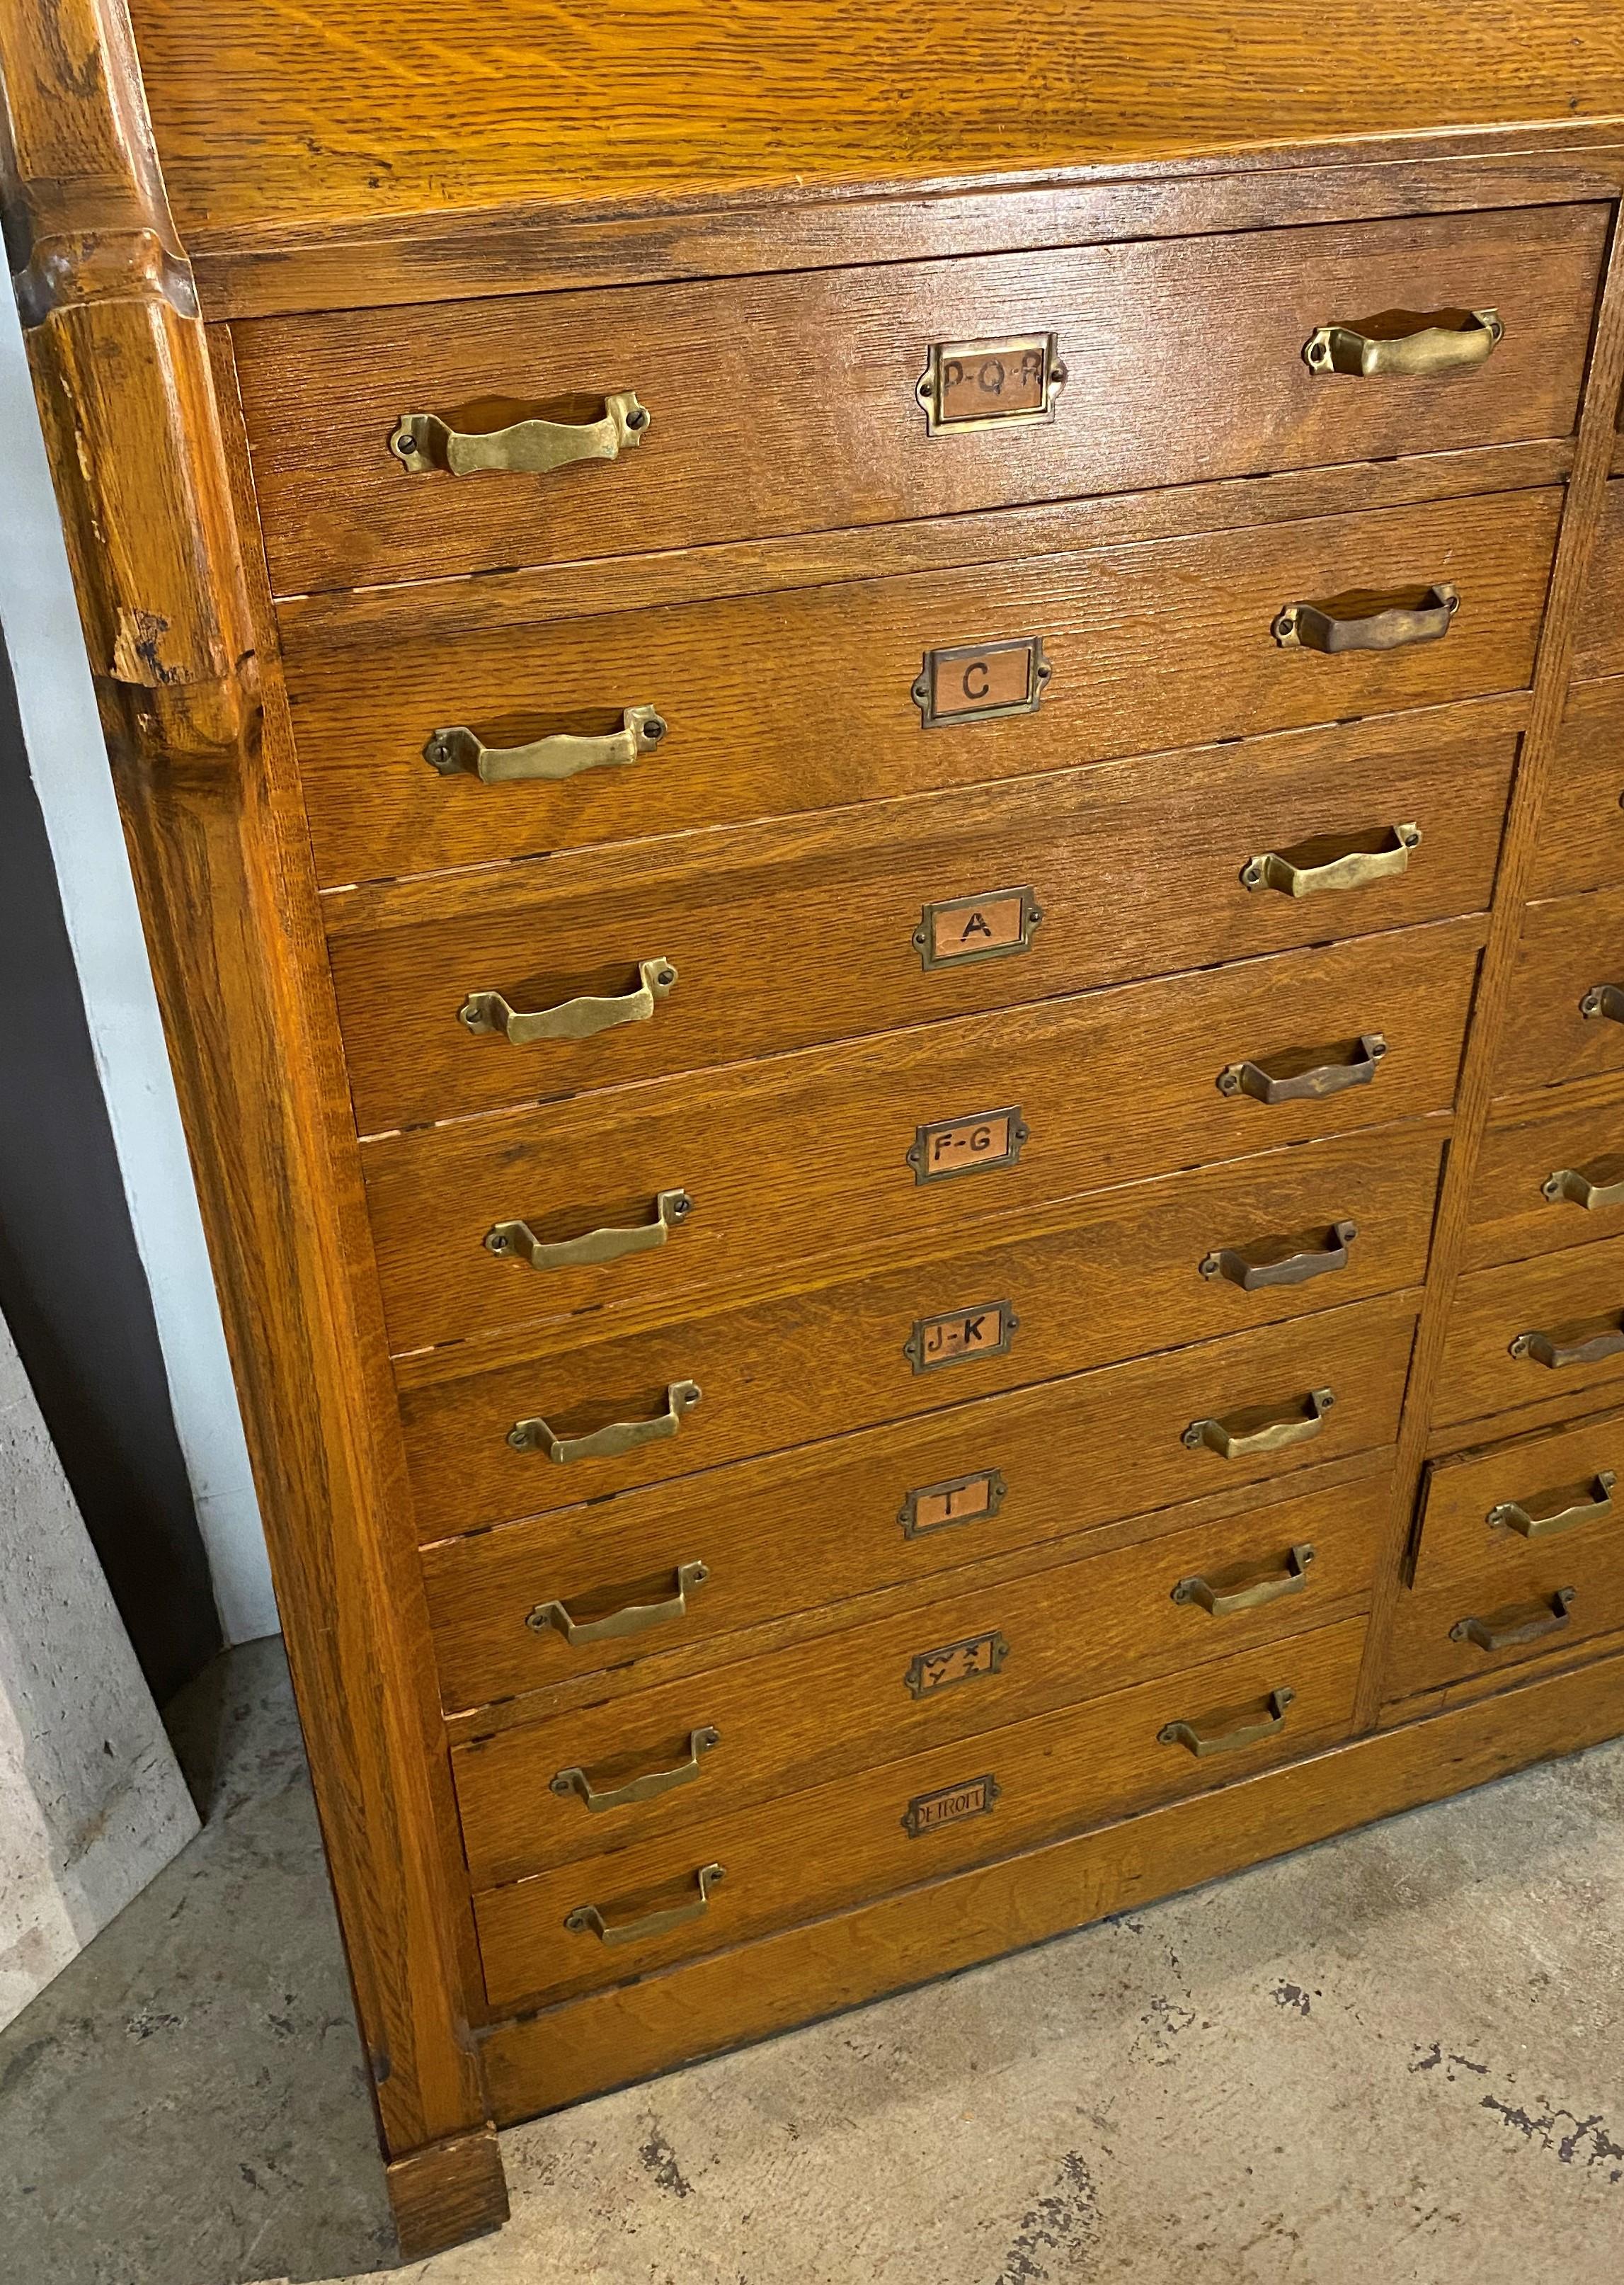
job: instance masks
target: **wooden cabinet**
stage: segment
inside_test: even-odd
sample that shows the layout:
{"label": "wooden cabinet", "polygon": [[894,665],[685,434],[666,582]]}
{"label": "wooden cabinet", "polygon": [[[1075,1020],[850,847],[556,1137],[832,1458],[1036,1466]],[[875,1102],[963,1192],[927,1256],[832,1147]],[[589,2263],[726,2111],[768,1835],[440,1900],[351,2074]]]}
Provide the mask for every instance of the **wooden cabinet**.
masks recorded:
{"label": "wooden cabinet", "polygon": [[574,20],[503,31],[506,95],[469,134],[465,89],[492,32],[461,0],[427,33],[357,0],[354,35],[402,55],[410,104],[268,4],[121,0],[20,0],[0,17],[21,302],[262,1496],[403,2240],[419,2257],[501,2218],[498,2126],[1611,1733],[1624,1724],[1624,1569],[1610,1517],[1624,1355],[1624,483],[1613,471],[1624,346],[1624,64],[1612,10],[1522,8],[1438,67],[1379,6],[1233,29],[1220,106],[1165,10],[1128,5],[1103,51],[1072,10],[1044,10],[1043,56],[986,21],[806,0],[807,33],[665,10],[655,53],[618,10],[581,50]]}

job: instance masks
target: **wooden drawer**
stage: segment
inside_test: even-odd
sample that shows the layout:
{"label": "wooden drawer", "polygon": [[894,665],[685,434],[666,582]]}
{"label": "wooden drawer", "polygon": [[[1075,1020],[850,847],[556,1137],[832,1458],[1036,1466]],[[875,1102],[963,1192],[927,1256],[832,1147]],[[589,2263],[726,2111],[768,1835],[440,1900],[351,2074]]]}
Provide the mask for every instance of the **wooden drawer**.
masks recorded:
{"label": "wooden drawer", "polygon": [[[1253,742],[1240,772],[1228,749],[1129,761],[782,824],[353,891],[327,901],[328,938],[357,1120],[364,1134],[426,1124],[537,1096],[688,1070],[1067,992],[1482,909],[1492,890],[1516,733],[1489,734],[1472,709]],[[457,1020],[473,986],[526,1012],[553,1009],[582,995],[618,995],[620,1018],[589,1036],[511,1042],[498,1027],[472,1033]],[[1389,871],[1337,893],[1301,892],[1283,871],[1249,887],[1245,868],[1266,852],[1294,852],[1305,874],[1359,849]],[[639,989],[641,962],[666,962],[679,980],[664,1001]],[[1400,824],[1422,836],[1407,855]]]}
{"label": "wooden drawer", "polygon": [[[1526,1095],[1538,1088],[1624,1069],[1624,887],[1528,905],[1526,913],[1510,1002],[1502,1025],[1494,1086],[1498,1098]],[[1601,1012],[1591,994],[1610,985],[1618,988],[1617,1016]]]}
{"label": "wooden drawer", "polygon": [[[402,1360],[396,1369],[420,1535],[426,1540],[562,1506],[869,1425],[943,1409],[979,1395],[1410,1287],[1424,1276],[1442,1138],[1432,1124],[1312,1144],[1078,1200],[1047,1232],[733,1306],[619,1333],[600,1317],[567,1320],[525,1341],[434,1351]],[[1324,1247],[1330,1229],[1346,1219],[1358,1228],[1341,1266],[1301,1284],[1272,1284],[1251,1290],[1199,1268],[1220,1248],[1256,1258]],[[540,1433],[510,1444],[515,1422],[539,1418],[562,1441],[623,1421],[681,1425],[617,1454],[550,1464]],[[669,1390],[697,1383],[703,1401],[678,1417],[668,1413]]]}
{"label": "wooden drawer", "polygon": [[[1440,1425],[1470,1421],[1522,1404],[1575,1398],[1575,1409],[1587,1391],[1612,1389],[1624,1377],[1624,1236],[1505,1267],[1479,1270],[1460,1280],[1454,1299],[1435,1418]],[[1605,1354],[1569,1359],[1564,1352],[1601,1343]],[[1547,1346],[1534,1353],[1522,1345],[1524,1335],[1542,1335]],[[1617,1347],[1604,1347],[1617,1334]]]}
{"label": "wooden drawer", "polygon": [[1397,1605],[1383,1693],[1388,1700],[1475,1678],[1624,1627],[1624,1501],[1603,1478],[1624,1478],[1624,1413],[1614,1412],[1563,1429],[1434,1462],[1428,1467],[1415,1585]]}
{"label": "wooden drawer", "polygon": [[[878,1896],[1322,1749],[1348,1734],[1366,1625],[1358,1618],[936,1749],[754,1809],[716,1812],[686,1831],[475,1895],[475,1906],[488,1998],[494,2007],[588,1991],[874,1896]],[[592,1930],[566,1928],[566,1920],[590,1904],[616,1927],[698,1899],[697,1868],[719,1864],[725,1870],[703,1912],[667,1932],[606,1947]],[[1162,1732],[1176,1723],[1217,1736],[1260,1728],[1275,1715],[1271,1692],[1293,1692],[1278,1726],[1251,1743],[1200,1756]]]}
{"label": "wooden drawer", "polygon": [[[1606,681],[1576,686],[1569,694],[1562,731],[1548,774],[1529,893],[1537,899],[1556,898],[1624,883],[1624,675]],[[1624,624],[1624,595],[1620,594],[1618,609],[1620,624]]]}
{"label": "wooden drawer", "polygon": [[1584,1244],[1624,1232],[1624,1088],[1612,1080],[1564,1089],[1556,1103],[1506,1111],[1492,1120],[1477,1161],[1466,1242],[1465,1267],[1483,1267]]}
{"label": "wooden drawer", "polygon": [[1624,475],[1617,475],[1605,487],[1585,590],[1576,619],[1573,671],[1576,679],[1586,680],[1624,673]]}
{"label": "wooden drawer", "polygon": [[[1471,919],[916,1029],[851,1045],[647,1084],[371,1142],[363,1158],[392,1343],[397,1353],[539,1320],[573,1307],[655,1303],[728,1282],[788,1283],[820,1256],[864,1259],[875,1245],[927,1245],[980,1219],[1189,1165],[1446,1108],[1451,1103],[1482,927]],[[531,1240],[548,1248],[602,1230],[639,1237],[656,1228],[656,1197],[673,1198],[665,1242],[610,1260],[532,1268]],[[1249,1062],[1274,1072],[1332,1071],[1338,1090],[1273,1103],[1218,1083]],[[486,1234],[519,1225],[531,1236],[493,1253]],[[1369,1036],[1387,1042],[1378,1062],[1359,1042]],[[1369,1084],[1340,1086],[1344,1075],[1375,1072]]]}
{"label": "wooden drawer", "polygon": [[[543,1718],[459,1747],[451,1756],[469,1871],[475,1888],[495,1887],[568,1862],[621,1851],[796,1791],[1345,1618],[1367,1606],[1375,1560],[1391,1520],[1391,1479],[1385,1475],[1006,1581],[978,1571],[958,1578],[953,1595],[840,1633],[667,1681],[651,1672],[636,1693],[543,1712]],[[591,1799],[686,1768],[697,1775],[638,1801],[594,1806]],[[573,1769],[580,1778],[554,1789],[554,1779]]]}
{"label": "wooden drawer", "polygon": [[[1002,562],[542,622],[509,613],[484,581],[286,608],[281,615],[283,650],[319,878],[330,885],[836,806],[1524,688],[1531,679],[1562,496],[1545,489]],[[1327,654],[1277,643],[1273,625],[1286,603],[1360,589],[1395,593],[1444,578],[1462,598],[1445,638],[1389,650]],[[600,735],[647,704],[667,726],[655,750],[631,766],[590,768],[561,781],[484,782],[464,769],[446,775],[424,759],[432,733],[458,725],[503,750],[561,733]],[[977,648],[1040,642],[1049,673],[1036,710],[925,721],[914,693],[927,653],[972,647],[953,673],[979,690]]]}
{"label": "wooden drawer", "polygon": [[[429,1545],[421,1551],[443,1702],[449,1712],[631,1669],[706,1649],[722,1656],[734,1630],[906,1585],[942,1590],[941,1574],[1105,1524],[1393,1443],[1406,1381],[1416,1311],[1414,1293],[1385,1297],[947,1409],[916,1420],[870,1430]],[[640,1604],[666,1614],[638,1635],[592,1636],[592,1621]],[[539,1606],[554,1605],[586,1634],[571,1642],[558,1623],[526,1624]],[[1228,1430],[1240,1448],[1184,1437],[1194,1424],[1211,1421]],[[673,1598],[680,1567],[703,1562],[703,1586]],[[1292,1442],[1270,1443],[1268,1426],[1290,1422],[1309,1432]],[[802,1519],[787,1558],[782,1518]],[[1312,1394],[1330,1388],[1335,1403],[1316,1412]]]}
{"label": "wooden drawer", "polygon": [[[1363,223],[754,277],[745,294],[733,279],[292,317],[237,326],[232,334],[273,585],[279,594],[670,548],[1569,433],[1573,422],[1608,214],[1597,204]],[[524,419],[600,422],[608,396],[631,391],[649,417],[633,449],[538,475],[409,473],[388,448],[404,414],[436,414],[455,429],[486,432]],[[1390,310],[1498,308],[1506,335],[1485,368],[1429,380],[1315,377],[1303,353],[1315,329]],[[928,432],[917,390],[932,344],[999,344],[1054,334],[1067,374],[1052,419]],[[1017,350],[1001,397],[977,388],[977,406],[1041,404]]]}

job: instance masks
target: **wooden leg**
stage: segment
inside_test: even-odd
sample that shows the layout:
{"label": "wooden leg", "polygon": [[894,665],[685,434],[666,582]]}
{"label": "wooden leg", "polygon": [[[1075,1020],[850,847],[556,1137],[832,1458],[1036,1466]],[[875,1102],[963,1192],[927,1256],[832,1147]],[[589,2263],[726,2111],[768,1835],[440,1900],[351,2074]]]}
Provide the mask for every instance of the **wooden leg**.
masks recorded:
{"label": "wooden leg", "polygon": [[417,2261],[499,2228],[508,2218],[509,2207],[504,2171],[494,2126],[433,2143],[389,2163],[386,2171],[403,2262]]}

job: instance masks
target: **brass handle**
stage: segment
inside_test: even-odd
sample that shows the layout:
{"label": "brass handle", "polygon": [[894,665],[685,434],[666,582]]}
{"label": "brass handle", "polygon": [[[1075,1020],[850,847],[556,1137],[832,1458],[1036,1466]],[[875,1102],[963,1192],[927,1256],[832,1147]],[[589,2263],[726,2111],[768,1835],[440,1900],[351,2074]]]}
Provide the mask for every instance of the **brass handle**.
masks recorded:
{"label": "brass handle", "polygon": [[[1314,1249],[1299,1249],[1280,1255],[1272,1251],[1282,1241],[1260,1241],[1251,1251],[1265,1254],[1263,1260],[1255,1260],[1243,1249],[1219,1247],[1198,1264],[1199,1274],[1210,1280],[1221,1276],[1247,1292],[1271,1287],[1295,1285],[1347,1266],[1349,1247],[1358,1236],[1357,1224],[1345,1220],[1330,1226],[1325,1244]],[[1295,1239],[1284,1242],[1295,1247]]]}
{"label": "brass handle", "polygon": [[719,1732],[711,1726],[691,1731],[687,1758],[674,1767],[651,1771],[615,1788],[600,1791],[594,1788],[589,1772],[577,1765],[559,1771],[550,1781],[550,1790],[560,1798],[578,1797],[589,1811],[597,1813],[647,1801],[695,1780],[700,1774],[700,1757],[720,1742]]}
{"label": "brass handle", "polygon": [[1538,1330],[1519,1334],[1510,1345],[1510,1353],[1515,1358],[1529,1360],[1551,1369],[1589,1364],[1624,1351],[1624,1321],[1620,1326],[1576,1343],[1564,1343],[1558,1339]]}
{"label": "brass handle", "polygon": [[1338,373],[1366,377],[1430,377],[1478,366],[1486,362],[1503,336],[1505,327],[1495,309],[1476,310],[1449,310],[1426,313],[1396,310],[1354,326],[1333,324],[1316,328],[1303,349],[1303,358],[1315,374]]}
{"label": "brass handle", "polygon": [[1441,639],[1447,634],[1460,601],[1457,590],[1449,583],[1437,582],[1423,590],[1415,604],[1362,594],[1337,598],[1335,603],[1296,602],[1287,607],[1272,624],[1275,641],[1283,648],[1300,647],[1331,655],[1359,650],[1384,651]]}
{"label": "brass handle", "polygon": [[1212,1615],[1224,1616],[1259,1607],[1306,1589],[1307,1566],[1315,1559],[1315,1550],[1310,1543],[1292,1546],[1279,1563],[1261,1565],[1242,1585],[1220,1589],[1201,1574],[1182,1579],[1171,1590],[1171,1599],[1181,1606],[1196,1605]]}
{"label": "brass handle", "polygon": [[1266,852],[1250,859],[1239,877],[1248,890],[1267,888],[1297,898],[1321,891],[1353,890],[1406,873],[1410,852],[1423,838],[1414,821],[1389,827],[1377,848],[1357,843],[1334,856],[1322,856],[1319,844],[1305,844],[1294,851]]}
{"label": "brass handle", "polygon": [[436,414],[414,412],[404,414],[389,439],[389,450],[410,473],[424,473],[436,468],[458,476],[483,472],[539,474],[583,459],[616,459],[621,450],[639,445],[652,418],[632,391],[605,395],[603,415],[595,421],[571,424],[531,418],[490,433],[459,432]]}
{"label": "brass handle", "polygon": [[1542,1196],[1550,1202],[1570,1201],[1589,1211],[1624,1205],[1624,1181],[1600,1184],[1580,1170],[1564,1168],[1554,1171],[1541,1186]]}
{"label": "brass handle", "polygon": [[577,1621],[562,1601],[552,1600],[536,1605],[526,1616],[525,1625],[538,1634],[551,1626],[572,1646],[627,1637],[686,1615],[686,1596],[709,1580],[709,1568],[702,1560],[680,1564],[676,1572],[674,1594],[654,1603],[628,1605],[600,1619]]}
{"label": "brass handle", "polygon": [[624,709],[620,731],[596,736],[555,734],[515,749],[489,748],[472,729],[461,725],[435,730],[423,749],[425,758],[440,774],[472,773],[487,784],[522,781],[561,781],[592,769],[630,766],[654,749],[667,732],[667,724],[653,707],[643,705]]}
{"label": "brass handle", "polygon": [[1267,1105],[1289,1100],[1319,1099],[1356,1086],[1371,1083],[1378,1064],[1388,1049],[1383,1034],[1361,1035],[1348,1061],[1320,1065],[1294,1073],[1274,1075],[1251,1059],[1226,1067],[1217,1077],[1218,1089],[1229,1097],[1243,1094]]}
{"label": "brass handle", "polygon": [[1609,1517],[1612,1512],[1612,1492],[1616,1480],[1616,1472],[1602,1469],[1590,1480],[1589,1484],[1542,1496],[1540,1513],[1526,1502],[1508,1501],[1495,1504],[1486,1519],[1490,1528],[1507,1528],[1527,1539],[1551,1538],[1583,1524]]}
{"label": "brass handle", "polygon": [[664,1245],[671,1229],[682,1222],[693,1210],[694,1201],[680,1189],[659,1192],[656,1197],[655,1220],[628,1228],[602,1228],[566,1241],[542,1243],[523,1221],[495,1224],[482,1241],[490,1253],[524,1261],[534,1270],[544,1271],[603,1263]]}
{"label": "brass handle", "polygon": [[1278,1732],[1283,1727],[1287,1710],[1296,1693],[1290,1687],[1269,1691],[1264,1702],[1268,1710],[1262,1719],[1242,1719],[1235,1727],[1219,1728],[1214,1725],[1234,1722],[1237,1712],[1244,1716],[1249,1709],[1225,1709],[1191,1721],[1181,1719],[1167,1724],[1158,1733],[1158,1742],[1181,1744],[1198,1757],[1240,1748]]}
{"label": "brass handle", "polygon": [[1568,1614],[1577,1590],[1565,1586],[1530,1606],[1518,1606],[1495,1614],[1486,1620],[1472,1615],[1460,1620],[1448,1630],[1451,1641],[1467,1641],[1489,1653],[1540,1638],[1565,1629],[1568,1623]]}
{"label": "brass handle", "polygon": [[639,962],[639,987],[621,995],[577,997],[548,1009],[529,1012],[516,1011],[500,992],[485,991],[471,993],[459,1012],[459,1020],[475,1035],[498,1034],[517,1047],[551,1040],[584,1040],[609,1028],[652,1019],[657,1002],[666,998],[679,981],[677,970],[664,959]]}
{"label": "brass handle", "polygon": [[611,1425],[586,1435],[570,1439],[559,1439],[543,1418],[532,1417],[517,1421],[507,1433],[506,1441],[517,1450],[544,1450],[553,1463],[567,1464],[592,1458],[618,1457],[643,1444],[677,1435],[685,1413],[701,1401],[702,1390],[689,1380],[668,1385],[665,1409],[651,1419]]}
{"label": "brass handle", "polygon": [[[1310,1440],[1321,1433],[1324,1415],[1335,1402],[1334,1393],[1328,1387],[1311,1391],[1291,1413],[1263,1418],[1249,1428],[1211,1417],[1192,1420],[1181,1433],[1181,1442],[1189,1449],[1211,1449],[1226,1460],[1269,1453]],[[1243,1422],[1256,1416],[1238,1413],[1234,1422]]]}
{"label": "brass handle", "polygon": [[1585,1019],[1603,1018],[1624,1024],[1624,989],[1609,982],[1592,986],[1583,996],[1580,1003],[1580,1012]]}
{"label": "brass handle", "polygon": [[695,1876],[698,1892],[693,1900],[624,1922],[609,1922],[600,1907],[590,1904],[577,1907],[565,1918],[564,1926],[570,1932],[595,1934],[605,1945],[617,1945],[656,1937],[702,1916],[708,1908],[710,1890],[725,1878],[725,1867],[717,1862],[698,1868]]}

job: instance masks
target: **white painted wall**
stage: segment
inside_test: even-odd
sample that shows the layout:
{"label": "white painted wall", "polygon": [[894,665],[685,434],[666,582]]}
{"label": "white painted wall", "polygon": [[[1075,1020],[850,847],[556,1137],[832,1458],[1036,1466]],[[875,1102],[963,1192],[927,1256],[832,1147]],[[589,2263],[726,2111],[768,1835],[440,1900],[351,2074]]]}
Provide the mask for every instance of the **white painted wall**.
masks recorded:
{"label": "white painted wall", "polygon": [[241,1642],[279,1630],[265,1548],[162,1032],[15,308],[10,292],[0,294],[0,609],[32,774],[44,816],[137,1245],[151,1287],[178,1434],[193,1490],[226,1640]]}

